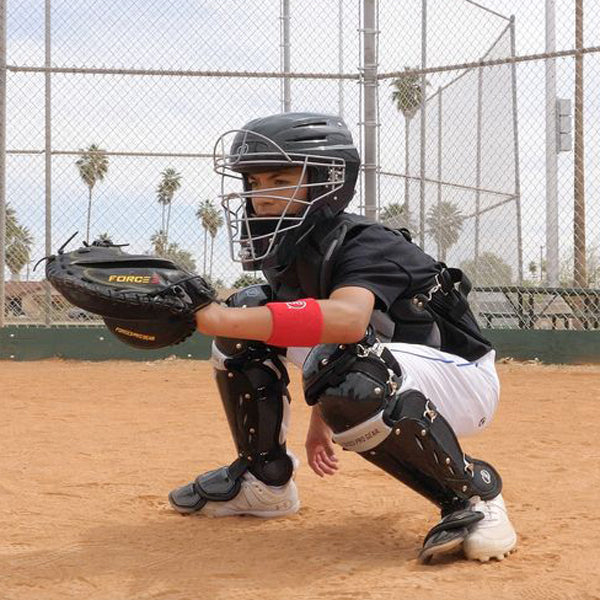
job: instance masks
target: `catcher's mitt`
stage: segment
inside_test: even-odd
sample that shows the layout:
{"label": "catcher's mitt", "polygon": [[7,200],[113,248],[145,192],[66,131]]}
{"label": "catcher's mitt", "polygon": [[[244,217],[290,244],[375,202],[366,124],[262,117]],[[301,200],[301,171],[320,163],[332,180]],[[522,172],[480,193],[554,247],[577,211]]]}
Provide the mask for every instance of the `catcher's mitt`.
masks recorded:
{"label": "catcher's mitt", "polygon": [[194,313],[215,300],[216,292],[202,277],[184,270],[169,259],[153,256],[127,254],[117,245],[107,242],[95,242],[68,253],[63,252],[70,239],[55,254],[47,258],[46,277],[57,290],[71,303],[85,310],[102,316],[108,328],[120,339],[130,345],[141,348],[159,348],[181,342],[192,334],[196,329]]}

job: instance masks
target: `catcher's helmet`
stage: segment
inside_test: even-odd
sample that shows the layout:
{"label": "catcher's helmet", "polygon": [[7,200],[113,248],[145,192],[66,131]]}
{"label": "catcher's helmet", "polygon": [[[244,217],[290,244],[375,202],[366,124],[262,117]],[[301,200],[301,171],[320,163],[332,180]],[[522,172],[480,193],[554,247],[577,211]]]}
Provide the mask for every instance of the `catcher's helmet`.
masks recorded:
{"label": "catcher's helmet", "polygon": [[[222,177],[221,197],[226,216],[231,243],[232,259],[243,264],[245,270],[255,270],[261,267],[263,259],[270,255],[287,232],[311,222],[326,210],[329,215],[338,214],[346,208],[352,198],[360,164],[360,159],[349,130],[340,117],[315,113],[282,113],[254,120],[246,124],[242,129],[226,132],[215,143],[214,168]],[[275,187],[253,192],[247,179],[250,173],[272,171],[299,166],[302,170],[298,184],[287,188]],[[280,216],[256,216],[252,203],[252,197],[259,194],[263,197],[287,200],[287,205]],[[243,191],[229,192],[226,188],[226,176],[243,180]],[[300,213],[293,214],[287,211],[292,203],[305,204]],[[306,200],[300,200],[297,196],[302,187],[307,189]],[[283,196],[277,194],[285,189],[288,193]]]}

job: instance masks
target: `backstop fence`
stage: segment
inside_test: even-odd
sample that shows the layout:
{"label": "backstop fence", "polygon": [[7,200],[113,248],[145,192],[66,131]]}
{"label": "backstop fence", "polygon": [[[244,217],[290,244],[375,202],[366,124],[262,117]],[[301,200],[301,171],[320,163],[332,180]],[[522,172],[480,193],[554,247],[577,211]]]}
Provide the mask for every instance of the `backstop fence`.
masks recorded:
{"label": "backstop fence", "polygon": [[85,3],[78,0],[0,0],[0,308],[0,326],[96,325],[99,321],[64,302],[43,279],[43,267],[33,267],[78,230],[76,241],[101,239],[130,244],[128,251],[163,254],[208,277],[224,292],[260,280],[260,274],[243,273],[231,259],[212,163],[213,144],[219,135],[258,116],[291,110],[337,113],[344,117],[361,149],[363,167],[352,209],[393,227],[408,226],[417,244],[449,265],[461,267],[473,282],[472,302],[483,324],[492,328],[600,329],[600,26],[600,4],[585,0],[402,0],[263,0],[240,2],[126,0]]}

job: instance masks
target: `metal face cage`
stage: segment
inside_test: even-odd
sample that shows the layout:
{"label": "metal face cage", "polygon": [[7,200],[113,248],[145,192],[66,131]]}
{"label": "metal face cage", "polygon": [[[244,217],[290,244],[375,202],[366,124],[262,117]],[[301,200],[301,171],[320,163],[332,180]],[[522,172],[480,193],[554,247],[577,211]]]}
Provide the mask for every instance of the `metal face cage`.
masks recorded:
{"label": "metal face cage", "polygon": [[[253,269],[260,268],[261,261],[273,251],[276,245],[285,233],[300,226],[314,213],[327,197],[337,192],[344,185],[346,166],[344,159],[300,152],[289,153],[268,137],[249,130],[231,130],[219,137],[215,144],[213,155],[213,169],[221,176],[220,199],[224,212],[228,232],[231,259]],[[301,172],[295,185],[274,187],[251,190],[248,180],[248,174],[281,170],[291,167],[301,167]],[[275,200],[282,203],[282,212],[276,215],[260,216],[255,214],[252,201],[256,197]],[[293,204],[302,204],[301,210],[290,210]],[[307,189],[306,200],[300,199],[303,189]]]}

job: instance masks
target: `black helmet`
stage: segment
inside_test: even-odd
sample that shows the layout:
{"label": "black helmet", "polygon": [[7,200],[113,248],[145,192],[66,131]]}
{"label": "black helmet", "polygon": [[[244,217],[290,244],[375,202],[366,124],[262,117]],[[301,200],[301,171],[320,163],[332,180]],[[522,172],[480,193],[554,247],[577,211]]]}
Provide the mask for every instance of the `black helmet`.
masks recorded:
{"label": "black helmet", "polygon": [[[340,117],[315,113],[283,113],[251,121],[240,130],[229,131],[221,136],[215,145],[214,168],[222,177],[221,197],[227,220],[231,243],[232,259],[243,264],[245,269],[254,270],[260,268],[263,259],[270,255],[289,230],[303,228],[324,213],[331,216],[342,212],[352,199],[360,163],[360,159],[349,130]],[[251,201],[253,193],[248,182],[248,174],[283,169],[290,167],[302,167],[302,175],[291,196],[287,195],[288,204],[281,215],[260,217],[255,214]],[[226,186],[227,176],[243,180],[243,191],[228,192]],[[261,195],[281,200],[276,191],[290,188],[279,187],[260,191]],[[305,205],[300,214],[286,213],[293,202]],[[307,189],[306,200],[297,199],[296,194],[303,188]]]}

